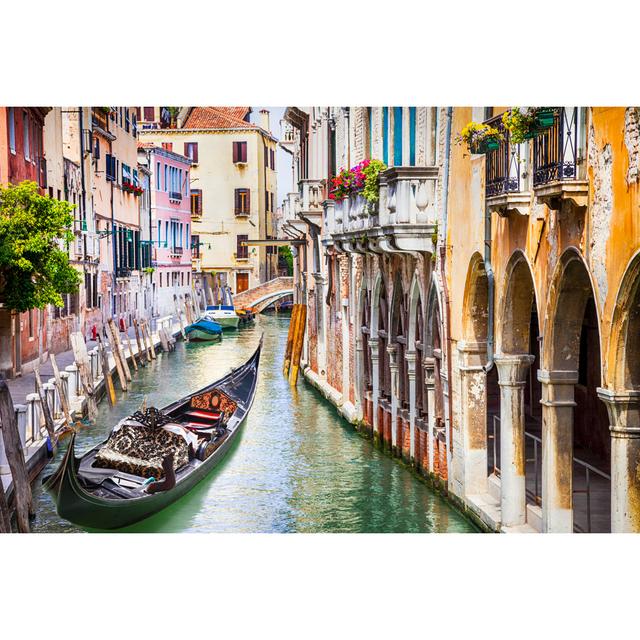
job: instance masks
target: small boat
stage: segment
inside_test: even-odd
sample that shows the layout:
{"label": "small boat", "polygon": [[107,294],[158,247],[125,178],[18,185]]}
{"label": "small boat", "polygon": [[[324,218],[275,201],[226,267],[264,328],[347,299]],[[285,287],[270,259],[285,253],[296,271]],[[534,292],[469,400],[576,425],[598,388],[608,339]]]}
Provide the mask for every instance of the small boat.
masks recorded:
{"label": "small boat", "polygon": [[227,286],[222,288],[222,297],[221,304],[215,305],[207,305],[204,315],[206,319],[211,320],[217,323],[224,329],[236,329],[241,319],[236,312],[233,303],[230,287]]}
{"label": "small boat", "polygon": [[202,318],[185,328],[185,334],[190,341],[214,341],[221,340],[222,336],[222,328],[218,323]]}
{"label": "small boat", "polygon": [[233,444],[254,400],[262,340],[248,361],[219,380],[160,409],[152,407],[139,411],[118,423],[107,439],[78,458],[75,454],[75,434],[71,437],[69,447],[58,469],[43,480],[44,488],[53,496],[59,516],[76,524],[94,529],[116,529],[135,523],[160,511],[187,493],[218,464]]}
{"label": "small boat", "polygon": [[248,309],[237,309],[236,312],[239,318],[239,326],[246,326],[252,324],[255,320],[255,312],[250,308]]}

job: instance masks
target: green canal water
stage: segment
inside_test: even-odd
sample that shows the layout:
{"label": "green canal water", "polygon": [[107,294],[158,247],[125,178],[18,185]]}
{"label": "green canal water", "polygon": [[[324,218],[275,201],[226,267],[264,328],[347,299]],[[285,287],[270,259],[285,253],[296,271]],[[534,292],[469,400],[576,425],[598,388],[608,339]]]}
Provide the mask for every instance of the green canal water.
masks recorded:
{"label": "green canal water", "polygon": [[[129,393],[121,393],[115,408],[102,401],[96,423],[81,430],[77,439],[77,451],[82,452],[104,439],[113,424],[139,407],[145,397],[148,405],[161,406],[209,383],[244,361],[251,354],[264,331],[264,345],[255,400],[240,436],[222,463],[190,493],[164,511],[122,531],[149,532],[475,532],[472,525],[408,471],[373,447],[372,443],[358,435],[315,390],[302,381],[292,390],[281,371],[289,317],[261,316],[254,327],[226,333],[221,344],[177,344],[175,353],[161,354],[153,364],[136,372]],[[42,490],[40,477],[33,486],[37,516],[32,528],[37,532],[67,532],[83,530],[59,517],[48,494]],[[44,473],[48,473],[64,454],[65,444]]]}

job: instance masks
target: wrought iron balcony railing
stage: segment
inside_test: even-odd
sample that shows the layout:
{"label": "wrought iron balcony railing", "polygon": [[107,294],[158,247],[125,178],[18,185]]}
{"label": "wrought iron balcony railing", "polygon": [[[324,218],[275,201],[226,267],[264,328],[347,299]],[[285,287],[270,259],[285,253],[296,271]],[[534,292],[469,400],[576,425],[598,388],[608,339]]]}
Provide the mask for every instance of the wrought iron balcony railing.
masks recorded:
{"label": "wrought iron balcony railing", "polygon": [[579,161],[578,140],[578,130],[579,126],[578,115],[579,111],[577,107],[560,107],[555,110],[553,126],[536,136],[533,141],[533,183],[534,187],[557,181],[576,180],[578,176],[577,166]]}
{"label": "wrought iron balcony railing", "polygon": [[498,149],[486,153],[486,170],[485,193],[488,198],[524,191],[522,166],[524,158],[521,154],[521,145],[513,145],[509,137],[509,131],[503,126],[501,114],[486,121],[487,124],[497,129],[505,136]]}

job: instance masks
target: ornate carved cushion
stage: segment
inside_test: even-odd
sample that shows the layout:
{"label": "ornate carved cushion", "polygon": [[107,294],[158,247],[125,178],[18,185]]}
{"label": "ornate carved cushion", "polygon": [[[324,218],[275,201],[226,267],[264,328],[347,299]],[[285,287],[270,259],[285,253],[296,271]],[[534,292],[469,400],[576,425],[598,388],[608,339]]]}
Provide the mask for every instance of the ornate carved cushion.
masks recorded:
{"label": "ornate carved cushion", "polygon": [[[161,428],[124,424],[118,429],[113,431],[108,440],[98,453],[93,466],[104,468],[112,468],[144,477],[154,477],[158,479],[163,477],[162,460],[170,453],[174,453],[174,468],[177,469],[189,462],[188,446],[185,440],[179,435]],[[131,467],[138,470],[130,471]]]}
{"label": "ornate carved cushion", "polygon": [[220,390],[212,390],[192,397],[190,405],[192,409],[199,409],[223,413],[224,417],[223,422],[226,423],[230,417],[235,411],[237,407],[237,403],[230,398]]}

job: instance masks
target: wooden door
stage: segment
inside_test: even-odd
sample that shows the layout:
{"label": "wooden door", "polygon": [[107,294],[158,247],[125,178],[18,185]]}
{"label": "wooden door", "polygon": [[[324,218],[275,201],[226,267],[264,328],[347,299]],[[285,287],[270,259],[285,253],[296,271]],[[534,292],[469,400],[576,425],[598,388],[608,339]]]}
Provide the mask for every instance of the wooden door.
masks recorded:
{"label": "wooden door", "polygon": [[248,289],[249,287],[249,273],[236,273],[236,289],[235,293],[238,294]]}

